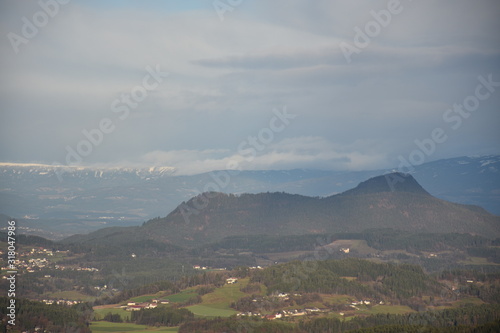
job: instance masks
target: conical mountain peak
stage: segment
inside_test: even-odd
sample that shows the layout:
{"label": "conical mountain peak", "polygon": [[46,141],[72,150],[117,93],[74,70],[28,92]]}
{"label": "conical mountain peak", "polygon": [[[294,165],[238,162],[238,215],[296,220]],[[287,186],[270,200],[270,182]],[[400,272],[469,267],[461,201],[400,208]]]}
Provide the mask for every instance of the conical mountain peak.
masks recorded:
{"label": "conical mountain peak", "polygon": [[412,175],[397,172],[396,172],[374,177],[360,183],[356,188],[347,191],[342,194],[347,195],[351,195],[366,194],[388,192],[405,192],[426,195],[430,195],[415,179]]}

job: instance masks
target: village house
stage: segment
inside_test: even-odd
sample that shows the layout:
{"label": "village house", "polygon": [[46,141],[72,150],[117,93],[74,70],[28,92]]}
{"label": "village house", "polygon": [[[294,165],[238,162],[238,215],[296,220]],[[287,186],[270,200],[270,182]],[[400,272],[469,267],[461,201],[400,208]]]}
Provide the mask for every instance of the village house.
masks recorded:
{"label": "village house", "polygon": [[133,306],[128,306],[126,309],[126,311],[138,311],[144,308],[138,305],[131,305]]}
{"label": "village house", "polygon": [[237,283],[238,279],[234,277],[229,277],[231,278],[227,278],[226,281],[227,284],[232,284]]}
{"label": "village house", "polygon": [[277,296],[280,298],[282,298],[286,300],[290,299],[289,298],[289,294],[287,293],[279,293]]}
{"label": "village house", "polygon": [[129,302],[128,304],[127,302],[127,307],[124,309],[127,311],[138,311],[142,309],[153,309],[157,307],[157,303],[150,303],[146,302],[137,304],[138,303],[133,302]]}

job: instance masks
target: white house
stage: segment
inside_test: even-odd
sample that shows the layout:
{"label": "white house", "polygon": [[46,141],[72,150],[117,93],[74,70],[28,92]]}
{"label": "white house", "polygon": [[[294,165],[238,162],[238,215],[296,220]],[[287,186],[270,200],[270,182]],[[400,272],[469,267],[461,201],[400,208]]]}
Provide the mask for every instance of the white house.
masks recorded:
{"label": "white house", "polygon": [[238,279],[233,277],[229,278],[226,279],[227,284],[232,284],[237,283]]}

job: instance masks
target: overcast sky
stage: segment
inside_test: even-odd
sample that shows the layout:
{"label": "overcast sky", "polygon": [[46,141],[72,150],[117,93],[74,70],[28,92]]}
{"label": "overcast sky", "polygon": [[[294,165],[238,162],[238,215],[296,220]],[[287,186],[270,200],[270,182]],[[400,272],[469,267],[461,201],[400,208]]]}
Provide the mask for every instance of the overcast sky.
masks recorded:
{"label": "overcast sky", "polygon": [[[173,166],[179,175],[235,167],[246,169],[282,169],[305,168],[353,170],[397,167],[402,157],[417,164],[450,156],[500,154],[500,85],[481,86],[478,77],[500,83],[500,2],[496,0],[468,0],[398,1],[266,0],[103,1],[63,0],[55,7],[55,0],[0,2],[0,111],[0,162],[124,166]],[[466,101],[472,111],[446,111]],[[415,140],[426,142],[420,149]]]}

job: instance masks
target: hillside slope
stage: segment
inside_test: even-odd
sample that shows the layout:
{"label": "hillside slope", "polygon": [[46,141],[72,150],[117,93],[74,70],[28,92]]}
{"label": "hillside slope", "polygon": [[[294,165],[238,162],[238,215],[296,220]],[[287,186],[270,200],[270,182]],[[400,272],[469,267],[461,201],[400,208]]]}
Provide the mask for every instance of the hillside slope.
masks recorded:
{"label": "hillside slope", "polygon": [[70,237],[67,241],[105,241],[124,242],[132,239],[150,239],[182,246],[192,247],[217,241],[229,236],[240,235],[296,235],[320,233],[357,232],[373,228],[390,228],[407,231],[439,233],[452,232],[477,234],[487,237],[498,237],[500,233],[500,217],[492,215],[479,207],[456,204],[435,198],[425,191],[412,176],[395,173],[389,175],[376,177],[363,182],[353,189],[340,194],[324,198],[318,198],[282,193],[267,193],[238,195],[218,193],[208,193],[197,196],[179,206],[166,217],[154,219],[137,228],[114,228],[108,231],[102,230],[87,235]]}
{"label": "hillside slope", "polygon": [[[256,234],[285,235],[337,232],[357,232],[371,228],[391,228],[408,231],[431,232],[449,232],[472,233],[490,237],[500,234],[500,218],[492,215],[479,207],[456,204],[434,198],[421,187],[412,176],[404,176],[400,174],[391,174],[394,179],[402,179],[390,186],[389,178],[382,176],[373,178],[344,193],[324,198],[316,198],[279,193],[246,194],[239,196],[216,193],[208,194],[196,197],[179,207],[166,217],[148,222],[141,229],[153,239],[170,242],[180,245],[191,245],[216,241],[228,236]],[[205,202],[205,209],[196,209],[201,202]]]}

